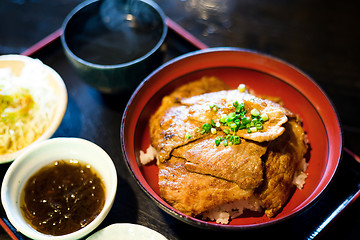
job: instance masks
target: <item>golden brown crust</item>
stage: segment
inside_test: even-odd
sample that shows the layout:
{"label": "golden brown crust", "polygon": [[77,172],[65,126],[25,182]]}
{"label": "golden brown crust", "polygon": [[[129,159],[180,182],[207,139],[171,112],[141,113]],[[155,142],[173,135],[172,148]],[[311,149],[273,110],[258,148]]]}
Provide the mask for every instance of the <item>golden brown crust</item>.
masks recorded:
{"label": "golden brown crust", "polygon": [[170,94],[162,99],[162,103],[158,110],[151,117],[149,122],[151,141],[151,145],[159,152],[158,156],[158,160],[162,162],[167,160],[170,156],[171,151],[175,148],[188,143],[190,140],[185,138],[185,134],[189,131],[192,132],[192,141],[203,136],[193,130],[200,127],[203,124],[188,117],[190,109],[187,107],[180,104],[179,103],[182,99],[205,93],[223,90],[229,88],[224,82],[214,77],[204,77],[197,81],[191,82],[180,87]]}
{"label": "golden brown crust", "polygon": [[189,172],[184,166],[186,160],[172,156],[167,162],[159,164],[159,178],[160,196],[176,209],[190,216],[196,216],[219,205],[234,201],[248,198],[253,194],[253,190],[242,190],[237,184],[221,179],[206,175]]}
{"label": "golden brown crust", "polygon": [[270,143],[268,150],[264,159],[265,167],[264,184],[259,189],[257,194],[259,198],[263,203],[266,209],[265,213],[269,218],[275,216],[279,210],[283,207],[289,198],[293,185],[292,184],[295,172],[299,163],[303,158],[307,150],[307,146],[305,142],[305,134],[301,126],[294,120],[290,120],[285,126],[286,130],[284,134],[274,141]]}
{"label": "golden brown crust", "polygon": [[261,156],[265,154],[267,145],[241,139],[241,144],[226,147],[222,144],[218,146],[215,145],[215,139],[218,135],[210,135],[210,136],[196,141],[174,150],[172,155],[186,159],[185,168],[189,171],[209,175],[237,183],[241,189],[255,189],[263,182],[263,169]]}

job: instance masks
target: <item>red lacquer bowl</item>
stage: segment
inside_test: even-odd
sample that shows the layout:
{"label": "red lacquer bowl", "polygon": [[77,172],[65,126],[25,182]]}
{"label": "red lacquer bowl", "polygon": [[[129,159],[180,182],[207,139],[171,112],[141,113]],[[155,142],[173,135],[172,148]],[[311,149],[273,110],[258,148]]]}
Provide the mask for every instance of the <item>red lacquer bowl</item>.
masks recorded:
{"label": "red lacquer bowl", "polygon": [[[244,229],[255,228],[276,223],[287,219],[301,212],[315,202],[328,186],[338,166],[342,148],[342,139],[340,126],[338,118],[330,101],[318,85],[308,76],[296,68],[285,62],[270,56],[247,50],[236,48],[214,48],[190,53],[177,58],[163,65],[146,78],[136,90],[129,101],[122,119],[121,132],[121,144],[126,163],[139,185],[162,210],[179,219],[194,226],[227,229]],[[150,144],[148,122],[149,118],[160,105],[162,97],[170,93],[177,87],[194,80],[199,79],[203,76],[216,76],[235,89],[242,82],[249,88],[255,90],[256,94],[282,97],[285,106],[302,118],[304,128],[307,133],[311,148],[307,180],[303,189],[296,191],[283,209],[276,217],[269,219],[265,216],[249,217],[242,217],[232,220],[229,225],[223,225],[212,222],[204,221],[190,217],[176,210],[160,198],[158,186],[158,169],[156,165],[138,166],[139,150],[145,151]]]}

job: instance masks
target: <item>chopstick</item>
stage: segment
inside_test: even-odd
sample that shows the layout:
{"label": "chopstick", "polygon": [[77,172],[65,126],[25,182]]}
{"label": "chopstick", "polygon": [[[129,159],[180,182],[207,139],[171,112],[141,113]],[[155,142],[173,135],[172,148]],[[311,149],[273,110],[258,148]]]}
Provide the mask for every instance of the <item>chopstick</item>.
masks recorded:
{"label": "chopstick", "polygon": [[345,147],[344,148],[345,153],[346,152],[358,162],[360,163],[360,157],[358,156],[349,149]]}
{"label": "chopstick", "polygon": [[[311,233],[307,239],[307,240],[311,240],[315,239],[318,235],[325,227],[342,213],[345,208],[346,208],[354,202],[360,195],[360,183],[357,190],[353,193],[348,196],[321,224]],[[349,149],[345,147],[344,146],[344,151],[347,153],[357,161],[360,163],[360,157],[354,153]]]}
{"label": "chopstick", "polygon": [[307,239],[307,240],[311,240],[315,239],[322,230],[326,228],[325,227],[337,217],[338,217],[341,212],[343,212],[343,210],[351,204],[360,196],[360,186],[358,186],[359,188],[354,194],[352,194],[348,197],[323,221],[323,223],[318,226],[310,235]]}
{"label": "chopstick", "polygon": [[3,218],[0,218],[0,224],[1,226],[11,238],[11,239],[16,240],[20,240],[22,239],[17,232],[13,226],[9,223],[7,219]]}

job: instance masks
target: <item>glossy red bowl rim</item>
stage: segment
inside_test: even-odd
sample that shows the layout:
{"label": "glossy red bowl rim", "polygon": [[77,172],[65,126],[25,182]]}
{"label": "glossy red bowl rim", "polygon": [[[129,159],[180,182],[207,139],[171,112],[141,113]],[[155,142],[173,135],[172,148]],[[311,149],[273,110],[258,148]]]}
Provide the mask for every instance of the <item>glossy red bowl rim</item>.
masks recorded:
{"label": "glossy red bowl rim", "polygon": [[[299,69],[288,63],[275,57],[247,49],[228,47],[219,47],[200,50],[183,55],[171,60],[160,67],[152,73],[140,84],[131,97],[125,109],[121,123],[120,136],[122,150],[126,164],[136,181],[144,192],[163,210],[174,217],[184,222],[198,227],[216,229],[239,230],[257,228],[271,225],[288,219],[304,211],[314,204],[326,190],[336,171],[341,157],[342,149],[342,133],[338,117],[331,101],[317,83]],[[278,78],[285,82],[303,94],[311,91],[313,97],[306,96],[320,116],[327,116],[321,119],[326,130],[327,146],[328,151],[327,158],[326,170],[315,190],[308,197],[308,198],[287,215],[266,222],[244,225],[226,225],[216,224],[191,217],[184,214],[173,208],[158,196],[145,180],[137,163],[134,151],[134,135],[138,118],[149,100],[143,98],[145,92],[149,95],[153,96],[159,90],[158,85],[164,86],[171,81],[189,73],[203,69],[214,68],[221,66],[232,67],[228,64],[224,65],[221,62],[213,61],[217,54],[224,55],[230,58],[234,58],[234,62],[239,61],[236,58],[240,56],[247,60],[240,63],[242,68],[247,68],[269,74]],[[296,76],[297,81],[293,80],[291,76]],[[158,84],[151,84],[154,80]],[[234,64],[234,68],[239,66]],[[135,158],[135,162],[130,160]]]}

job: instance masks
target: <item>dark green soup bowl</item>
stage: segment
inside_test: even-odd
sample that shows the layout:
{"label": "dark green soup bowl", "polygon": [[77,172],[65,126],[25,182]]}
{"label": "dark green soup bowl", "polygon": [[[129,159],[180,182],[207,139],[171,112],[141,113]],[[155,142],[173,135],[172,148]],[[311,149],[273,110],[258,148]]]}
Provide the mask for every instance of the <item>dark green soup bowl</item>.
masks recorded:
{"label": "dark green soup bowl", "polygon": [[145,77],[162,63],[163,57],[164,42],[167,34],[167,26],[165,20],[165,15],[158,5],[151,1],[141,0],[118,1],[116,0],[90,0],[82,3],[75,8],[66,18],[62,26],[63,32],[61,40],[65,53],[71,64],[84,82],[103,93],[114,93],[134,90]]}

